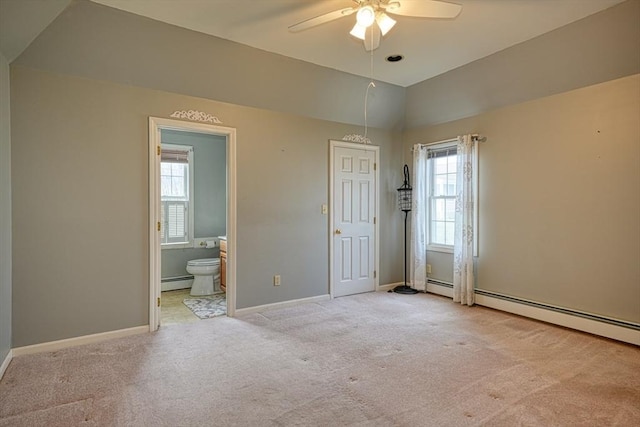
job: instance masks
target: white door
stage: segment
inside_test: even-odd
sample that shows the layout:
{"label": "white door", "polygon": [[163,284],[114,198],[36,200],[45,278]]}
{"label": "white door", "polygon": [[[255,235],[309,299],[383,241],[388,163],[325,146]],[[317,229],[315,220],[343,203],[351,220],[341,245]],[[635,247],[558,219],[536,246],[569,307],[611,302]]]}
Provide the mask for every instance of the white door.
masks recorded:
{"label": "white door", "polygon": [[349,148],[342,146],[333,146],[333,231],[333,249],[332,270],[333,296],[341,296],[371,291],[375,291],[376,235],[375,217],[376,213],[376,153],[375,149],[359,148]]}

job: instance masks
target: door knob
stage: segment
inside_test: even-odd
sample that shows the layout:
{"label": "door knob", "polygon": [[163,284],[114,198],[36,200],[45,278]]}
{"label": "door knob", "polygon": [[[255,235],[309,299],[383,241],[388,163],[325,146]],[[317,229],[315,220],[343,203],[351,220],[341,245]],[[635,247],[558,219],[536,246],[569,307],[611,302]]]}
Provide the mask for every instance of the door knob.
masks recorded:
{"label": "door knob", "polygon": [[341,234],[341,230],[340,229],[336,229],[335,232],[336,235],[340,235]]}

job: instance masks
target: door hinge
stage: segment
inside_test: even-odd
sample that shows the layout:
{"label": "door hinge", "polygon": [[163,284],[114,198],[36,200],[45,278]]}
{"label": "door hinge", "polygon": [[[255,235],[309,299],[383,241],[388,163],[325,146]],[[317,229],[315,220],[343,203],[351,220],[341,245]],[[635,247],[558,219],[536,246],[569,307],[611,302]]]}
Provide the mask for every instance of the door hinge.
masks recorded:
{"label": "door hinge", "polygon": [[375,269],[373,273],[373,278],[375,279],[377,276],[377,272]]}
{"label": "door hinge", "polygon": [[161,146],[157,146],[157,155],[161,155]]}
{"label": "door hinge", "polygon": [[375,226],[376,222],[376,217],[373,217],[373,223]]}
{"label": "door hinge", "polygon": [[377,163],[374,162],[373,167],[374,171],[377,170]]}
{"label": "door hinge", "polygon": [[157,306],[160,307],[161,303],[161,299],[159,296],[157,299]]}
{"label": "door hinge", "polygon": [[161,231],[161,222],[158,221],[157,224],[157,231]]}

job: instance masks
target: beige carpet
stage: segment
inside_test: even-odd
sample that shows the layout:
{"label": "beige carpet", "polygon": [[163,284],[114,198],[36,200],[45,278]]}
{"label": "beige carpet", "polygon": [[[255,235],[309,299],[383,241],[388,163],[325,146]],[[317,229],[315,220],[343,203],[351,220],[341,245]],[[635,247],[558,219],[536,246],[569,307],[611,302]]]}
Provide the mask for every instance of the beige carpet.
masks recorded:
{"label": "beige carpet", "polygon": [[467,308],[438,296],[377,293],[359,295],[236,318],[220,318],[162,328],[159,332],[48,353],[15,357],[0,384],[0,426],[476,426],[640,426],[640,348],[479,307]]}

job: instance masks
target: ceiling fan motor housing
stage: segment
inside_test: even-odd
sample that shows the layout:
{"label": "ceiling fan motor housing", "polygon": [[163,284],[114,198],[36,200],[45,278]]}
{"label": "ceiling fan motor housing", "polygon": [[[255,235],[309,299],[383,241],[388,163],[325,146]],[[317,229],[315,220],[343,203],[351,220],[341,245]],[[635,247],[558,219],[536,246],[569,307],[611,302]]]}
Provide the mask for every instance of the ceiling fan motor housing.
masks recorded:
{"label": "ceiling fan motor housing", "polygon": [[[356,6],[329,12],[300,22],[289,27],[289,31],[296,32],[307,29],[356,13],[356,22],[349,34],[364,41],[366,51],[378,49],[381,37],[386,35],[397,22],[386,14],[390,13],[395,15],[428,18],[454,18],[460,13],[462,6],[444,1],[434,0],[404,0],[400,1],[378,0],[354,0]],[[368,27],[372,29],[367,31]]]}

